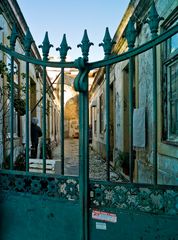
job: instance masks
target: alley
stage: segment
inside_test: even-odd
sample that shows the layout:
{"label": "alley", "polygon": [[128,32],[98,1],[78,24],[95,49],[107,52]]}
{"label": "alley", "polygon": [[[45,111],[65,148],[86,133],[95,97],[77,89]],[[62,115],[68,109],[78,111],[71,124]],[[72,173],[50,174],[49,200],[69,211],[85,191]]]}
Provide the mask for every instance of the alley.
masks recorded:
{"label": "alley", "polygon": [[[64,171],[65,175],[73,175],[75,176],[79,175],[79,139],[70,138],[66,138],[64,142]],[[93,150],[91,146],[89,148],[89,175],[91,179],[106,180],[106,173],[107,175],[106,168],[106,163],[99,154],[94,151]],[[124,180],[122,176],[114,172],[111,167],[110,175],[111,177],[111,181],[122,181]],[[58,162],[59,161],[60,163],[60,151],[61,153],[60,145],[58,145],[53,151],[53,159]],[[59,168],[57,172],[61,172]]]}
{"label": "alley", "polygon": [[[79,170],[78,165],[79,167],[79,160],[78,162],[79,156],[78,151],[79,147],[79,143],[78,139],[67,138],[64,142],[64,157],[65,175],[79,175]],[[53,159],[57,161],[61,161],[61,145],[59,144],[53,151]],[[60,170],[57,171],[60,172]]]}

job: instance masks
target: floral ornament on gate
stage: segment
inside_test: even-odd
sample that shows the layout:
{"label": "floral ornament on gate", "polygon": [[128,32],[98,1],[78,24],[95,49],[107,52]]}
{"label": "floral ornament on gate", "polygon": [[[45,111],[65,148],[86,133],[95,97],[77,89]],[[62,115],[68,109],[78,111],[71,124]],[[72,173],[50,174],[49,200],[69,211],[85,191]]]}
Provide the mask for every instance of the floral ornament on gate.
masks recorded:
{"label": "floral ornament on gate", "polygon": [[34,193],[39,193],[41,189],[41,185],[40,180],[32,180],[31,185],[31,192]]}
{"label": "floral ornament on gate", "polygon": [[48,183],[47,187],[48,191],[47,194],[51,196],[52,195],[56,195],[57,191],[57,186],[55,181],[53,179],[52,181],[48,181]]}
{"label": "floral ornament on gate", "polygon": [[59,183],[59,191],[60,195],[66,199],[71,200],[78,200],[79,198],[79,186],[78,181],[77,181],[73,179],[67,179],[67,180],[61,183]]}
{"label": "floral ornament on gate", "polygon": [[173,215],[178,215],[178,193],[176,193],[172,190],[167,190],[164,194],[164,210],[170,214]]}
{"label": "floral ornament on gate", "polygon": [[10,179],[8,175],[4,175],[6,176],[1,176],[0,179],[0,184],[1,188],[6,190],[10,188],[10,183],[11,183]]}
{"label": "floral ornament on gate", "polygon": [[22,178],[16,177],[15,182],[15,189],[18,191],[23,191],[25,186],[25,183],[24,178]]}

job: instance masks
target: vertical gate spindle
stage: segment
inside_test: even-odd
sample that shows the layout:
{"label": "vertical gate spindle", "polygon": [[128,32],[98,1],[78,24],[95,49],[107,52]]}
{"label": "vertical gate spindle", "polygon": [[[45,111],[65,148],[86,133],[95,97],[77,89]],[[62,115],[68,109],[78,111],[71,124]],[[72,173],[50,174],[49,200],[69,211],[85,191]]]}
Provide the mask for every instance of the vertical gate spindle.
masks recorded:
{"label": "vertical gate spindle", "polygon": [[[153,111],[153,170],[154,168],[153,177],[153,181],[156,186],[157,184],[158,172],[157,153],[157,129],[157,59],[156,46],[154,45],[152,49],[153,68]],[[152,5],[150,11],[148,15],[148,19],[146,21],[149,25],[151,32],[152,36],[152,40],[153,39],[157,37],[158,28],[159,26],[159,22],[164,19],[163,17],[159,17],[159,16],[156,9],[154,1],[153,0]]]}
{"label": "vertical gate spindle", "polygon": [[81,216],[81,228],[80,239],[85,240],[90,240],[89,233],[89,177],[89,142],[88,135],[89,128],[88,99],[88,70],[87,66],[89,50],[90,46],[94,44],[89,41],[86,29],[85,29],[81,44],[78,45],[78,47],[81,47],[83,58],[78,58],[76,61],[76,65],[78,65],[79,73],[75,79],[74,84],[75,91],[79,91],[79,162],[80,160],[79,167],[79,188],[80,196]]}
{"label": "vertical gate spindle", "polygon": [[[106,75],[106,153],[107,171],[107,181],[110,181],[110,65],[108,65],[105,67]],[[115,42],[113,41],[112,40],[110,36],[109,30],[110,29],[106,28],[105,35],[103,41],[103,43],[100,43],[99,46],[102,46],[104,50],[105,55],[105,59],[109,58],[111,54],[112,47]]]}
{"label": "vertical gate spindle", "polygon": [[[14,152],[14,56],[11,56],[11,65],[10,82],[10,170],[13,170],[13,166]],[[15,46],[16,40],[18,36],[17,29],[16,31],[16,26],[14,23],[12,30],[12,32],[10,38],[10,47],[13,52],[15,50]]]}
{"label": "vertical gate spindle", "polygon": [[[131,184],[133,181],[133,173],[134,165],[133,148],[133,96],[133,91],[134,73],[134,57],[130,57],[129,62],[129,177]],[[133,19],[130,19],[127,26],[125,34],[126,40],[127,38],[128,46],[129,50],[132,50],[134,47],[136,37],[137,33],[135,28],[134,25]]]}
{"label": "vertical gate spindle", "polygon": [[[60,124],[60,132],[61,140],[60,138],[61,144],[61,175],[64,175],[64,77],[65,79],[64,71],[65,73],[63,66],[61,69],[61,107]],[[72,48],[68,46],[66,38],[66,34],[64,34],[63,37],[62,41],[60,45],[60,48],[55,49],[60,52],[60,54],[61,62],[65,62],[68,50]]]}
{"label": "vertical gate spindle", "polygon": [[[29,170],[29,62],[26,62],[26,172],[30,171]],[[28,29],[24,40],[25,54],[28,57],[30,55],[30,51],[31,45],[33,41],[32,37],[30,33],[29,29]]]}
{"label": "vertical gate spindle", "polygon": [[[47,76],[46,71],[46,67],[44,64],[43,69],[43,111],[42,109],[43,115],[43,129],[42,127],[43,133],[43,146],[42,150],[43,154],[43,173],[46,173],[46,84]],[[45,37],[42,44],[38,47],[42,48],[43,56],[43,61],[46,62],[48,61],[48,56],[50,48],[54,46],[50,44],[48,36],[48,32],[46,32]]]}

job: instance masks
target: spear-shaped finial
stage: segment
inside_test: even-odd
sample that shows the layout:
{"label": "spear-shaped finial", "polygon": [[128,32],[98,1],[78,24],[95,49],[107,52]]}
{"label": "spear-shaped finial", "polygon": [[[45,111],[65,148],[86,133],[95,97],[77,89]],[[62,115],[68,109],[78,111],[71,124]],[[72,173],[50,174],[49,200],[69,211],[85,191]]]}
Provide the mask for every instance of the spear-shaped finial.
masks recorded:
{"label": "spear-shaped finial", "polygon": [[10,40],[10,46],[12,50],[14,50],[17,37],[18,37],[17,28],[16,30],[16,25],[14,22],[11,34],[9,38]]}
{"label": "spear-shaped finial", "polygon": [[46,32],[45,35],[42,45],[39,46],[39,48],[42,48],[43,58],[44,60],[48,60],[48,56],[50,48],[54,46],[51,44],[50,44],[48,36],[48,32]]}
{"label": "spear-shaped finial", "polygon": [[152,35],[152,38],[156,37],[157,35],[159,23],[162,20],[164,20],[164,18],[159,16],[156,9],[155,4],[155,3],[153,0],[151,7],[151,8],[148,14],[148,18],[145,22],[149,24]]}
{"label": "spear-shaped finial", "polygon": [[105,35],[103,41],[103,43],[100,43],[99,46],[103,46],[104,51],[105,55],[105,58],[109,57],[111,54],[111,52],[113,44],[115,44],[115,41],[112,41],[109,31],[108,26],[105,31]]}
{"label": "spear-shaped finial", "polygon": [[88,37],[87,30],[85,29],[82,41],[81,40],[81,44],[77,45],[77,47],[81,47],[83,58],[87,61],[88,61],[89,49],[91,45],[95,45],[91,42],[90,41]]}
{"label": "spear-shaped finial", "polygon": [[126,28],[125,34],[125,38],[127,39],[129,49],[132,49],[134,47],[136,38],[137,32],[134,26],[134,21],[132,19],[131,17]]}
{"label": "spear-shaped finial", "polygon": [[65,61],[67,54],[68,50],[72,48],[69,46],[68,46],[66,38],[66,34],[64,34],[63,37],[62,41],[60,45],[60,48],[56,48],[56,50],[60,52],[60,55],[61,61]]}
{"label": "spear-shaped finial", "polygon": [[24,40],[24,46],[26,55],[29,55],[30,51],[31,45],[34,41],[31,34],[29,30],[29,29],[28,27]]}

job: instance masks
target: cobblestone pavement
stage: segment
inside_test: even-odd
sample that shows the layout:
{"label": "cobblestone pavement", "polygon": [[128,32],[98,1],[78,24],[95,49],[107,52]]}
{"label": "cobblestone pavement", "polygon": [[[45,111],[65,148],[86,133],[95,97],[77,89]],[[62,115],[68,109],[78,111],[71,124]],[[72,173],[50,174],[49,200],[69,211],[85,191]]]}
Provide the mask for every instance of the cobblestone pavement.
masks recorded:
{"label": "cobblestone pavement", "polygon": [[[73,139],[67,138],[69,139],[65,139],[64,144],[64,167],[65,165],[64,171],[65,175],[79,175],[79,167],[78,169],[79,163],[79,139]],[[53,151],[53,159],[61,161],[60,159],[62,158],[60,156],[61,152],[60,145],[58,145]]]}
{"label": "cobblestone pavement", "polygon": [[[65,139],[64,144],[64,153],[65,161],[64,159],[65,165],[65,170],[64,168],[65,175],[79,175],[79,140],[77,139]],[[89,169],[90,178],[93,179],[102,180],[106,180],[106,163],[99,154],[92,150],[91,146],[90,148],[89,155],[90,156]],[[111,169],[110,175],[111,179],[111,181],[123,181],[123,179],[121,175],[117,174]],[[53,151],[53,159],[60,161],[60,145],[58,145]]]}

